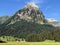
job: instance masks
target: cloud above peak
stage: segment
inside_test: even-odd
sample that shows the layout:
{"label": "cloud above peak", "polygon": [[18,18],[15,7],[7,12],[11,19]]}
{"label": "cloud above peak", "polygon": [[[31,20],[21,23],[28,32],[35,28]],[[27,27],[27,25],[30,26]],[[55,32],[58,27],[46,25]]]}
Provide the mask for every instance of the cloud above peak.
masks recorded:
{"label": "cloud above peak", "polygon": [[25,3],[28,3],[32,2],[36,4],[40,4],[44,3],[45,0],[30,0],[27,2]]}
{"label": "cloud above peak", "polygon": [[33,0],[29,1],[32,2],[36,4],[39,4],[44,2],[44,0]]}

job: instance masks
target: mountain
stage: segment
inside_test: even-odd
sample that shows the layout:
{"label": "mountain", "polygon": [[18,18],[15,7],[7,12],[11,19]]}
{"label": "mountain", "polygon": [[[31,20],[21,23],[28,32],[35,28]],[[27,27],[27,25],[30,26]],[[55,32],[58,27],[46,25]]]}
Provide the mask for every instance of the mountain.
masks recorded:
{"label": "mountain", "polygon": [[8,21],[9,16],[1,16],[0,19],[0,24],[3,24],[7,19]]}
{"label": "mountain", "polygon": [[38,6],[33,3],[27,3],[29,4],[25,5],[25,7],[19,10],[9,19],[7,23],[9,22],[11,24],[15,23],[16,21],[20,21],[21,19],[25,20],[29,22],[36,22],[34,23],[44,24],[46,21],[44,16],[42,12],[42,11],[39,10]]}
{"label": "mountain", "polygon": [[38,6],[33,3],[27,3],[29,4],[25,5],[25,7],[19,10],[12,16],[6,21],[1,25],[0,26],[0,36],[12,36],[20,38],[26,38],[28,36],[26,35],[33,34],[39,34],[44,31],[51,31],[57,29],[51,25],[47,24],[45,24],[46,22],[45,16],[43,14],[41,10],[39,10]]}
{"label": "mountain", "polygon": [[59,22],[56,20],[52,18],[48,19],[47,20],[48,24],[50,24],[54,26],[55,27],[60,27],[60,22]]}

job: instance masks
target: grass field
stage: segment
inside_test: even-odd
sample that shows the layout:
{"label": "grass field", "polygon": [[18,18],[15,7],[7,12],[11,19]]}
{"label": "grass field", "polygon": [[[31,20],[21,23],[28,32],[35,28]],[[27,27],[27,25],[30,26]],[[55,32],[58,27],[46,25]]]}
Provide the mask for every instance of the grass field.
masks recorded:
{"label": "grass field", "polygon": [[49,41],[46,41],[42,42],[12,42],[4,43],[0,43],[0,45],[60,45],[60,42]]}

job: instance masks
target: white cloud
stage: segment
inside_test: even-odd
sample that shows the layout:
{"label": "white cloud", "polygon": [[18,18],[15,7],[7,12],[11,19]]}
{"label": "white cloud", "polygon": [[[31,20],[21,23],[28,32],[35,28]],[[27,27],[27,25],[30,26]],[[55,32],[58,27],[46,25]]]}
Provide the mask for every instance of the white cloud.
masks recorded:
{"label": "white cloud", "polygon": [[32,2],[36,4],[41,4],[46,0],[29,0],[31,1],[25,3],[29,3]]}

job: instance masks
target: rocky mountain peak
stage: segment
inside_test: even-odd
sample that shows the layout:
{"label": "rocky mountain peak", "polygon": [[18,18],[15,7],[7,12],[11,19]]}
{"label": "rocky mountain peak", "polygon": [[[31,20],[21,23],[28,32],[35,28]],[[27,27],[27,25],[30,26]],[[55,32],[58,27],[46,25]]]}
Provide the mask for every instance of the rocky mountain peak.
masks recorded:
{"label": "rocky mountain peak", "polygon": [[18,18],[30,21],[34,22],[38,22],[43,24],[45,20],[45,18],[42,12],[38,7],[36,4],[32,3],[27,3],[29,4],[25,5],[25,7],[17,11],[14,16],[16,16],[13,18],[17,18],[18,20]]}
{"label": "rocky mountain peak", "polygon": [[23,20],[25,20],[29,22],[33,22],[41,24],[44,24],[46,20],[45,21],[45,17],[42,12],[38,7],[36,4],[32,3],[28,3],[25,7],[17,11],[12,17],[13,18],[8,19],[11,20],[7,22],[13,22],[11,21],[15,22],[22,19]]}
{"label": "rocky mountain peak", "polygon": [[39,8],[35,3],[31,2],[32,3],[28,3],[26,6],[25,4],[25,8],[31,8],[38,9]]}

